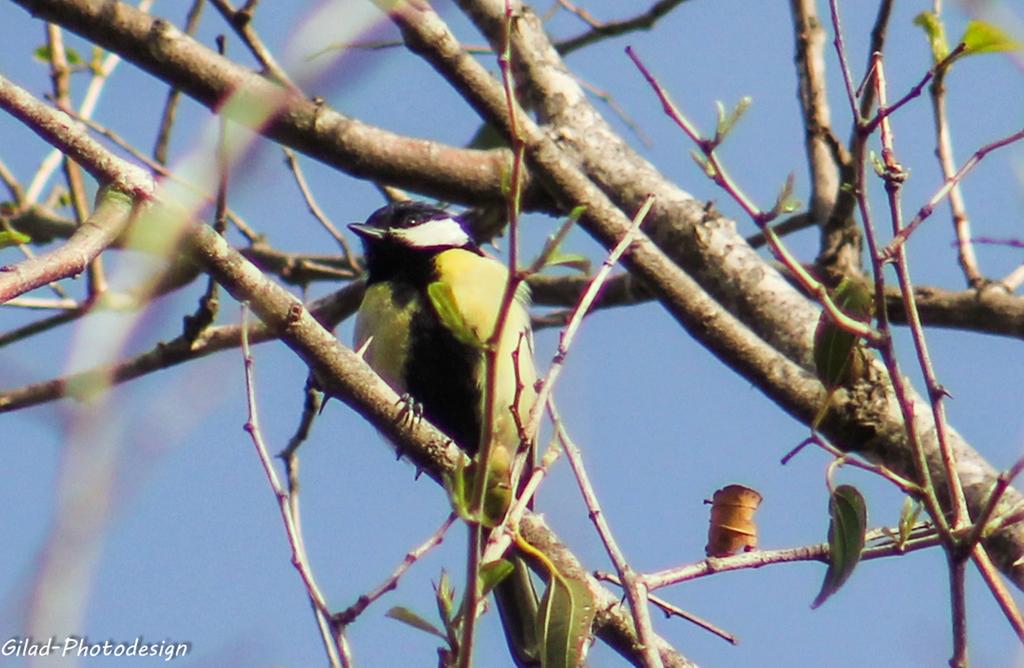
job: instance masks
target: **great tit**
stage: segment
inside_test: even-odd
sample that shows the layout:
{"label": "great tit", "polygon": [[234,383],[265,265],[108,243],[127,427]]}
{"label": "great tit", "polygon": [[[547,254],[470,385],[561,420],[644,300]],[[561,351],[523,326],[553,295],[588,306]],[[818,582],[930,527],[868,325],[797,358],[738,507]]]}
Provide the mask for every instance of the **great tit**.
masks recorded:
{"label": "great tit", "polygon": [[[355,322],[355,343],[369,365],[400,394],[406,395],[422,409],[422,414],[471,456],[478,452],[484,431],[486,358],[481,342],[488,342],[494,333],[510,273],[504,264],[485,255],[474,242],[461,218],[443,209],[422,202],[402,201],[378,209],[363,223],[349,226],[362,240],[367,271],[367,288]],[[535,399],[535,373],[528,306],[529,296],[524,284],[511,303],[497,347],[491,452],[488,479],[488,490],[504,488],[505,503],[511,496],[511,467],[521,441],[519,426],[527,424]],[[518,666],[536,665],[536,597],[524,563],[515,559],[516,571],[494,590],[510,647]],[[459,313],[457,318],[441,312],[452,307]]]}

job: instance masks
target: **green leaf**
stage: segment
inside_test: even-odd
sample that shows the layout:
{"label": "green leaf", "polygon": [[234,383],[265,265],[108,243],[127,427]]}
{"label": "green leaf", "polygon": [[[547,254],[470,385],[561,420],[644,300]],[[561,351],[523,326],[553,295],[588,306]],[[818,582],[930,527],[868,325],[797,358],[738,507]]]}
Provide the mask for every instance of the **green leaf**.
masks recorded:
{"label": "green leaf", "polygon": [[0,231],[0,248],[21,244],[26,244],[31,241],[31,237],[15,230],[8,231]]}
{"label": "green leaf", "polygon": [[550,255],[545,264],[545,268],[556,267],[565,267],[586,274],[590,274],[591,262],[587,257],[578,253],[563,253],[555,252]]}
{"label": "green leaf", "polygon": [[800,201],[793,195],[795,180],[795,175],[791,172],[788,176],[778,195],[771,211],[771,216],[774,217],[782,213],[791,213],[797,210],[801,207]]}
{"label": "green leaf", "polygon": [[708,178],[713,179],[717,177],[717,171],[710,161],[706,158],[704,154],[695,149],[691,150],[691,156],[696,163],[698,165]]}
{"label": "green leaf", "polygon": [[451,627],[454,620],[454,602],[455,592],[446,571],[442,570],[438,584],[435,587],[435,596],[439,614],[444,622],[446,627]]}
{"label": "green leaf", "polygon": [[399,621],[419,630],[438,637],[446,641],[448,638],[439,629],[419,615],[408,608],[400,606],[396,606],[388,610],[384,615]]}
{"label": "green leaf", "polygon": [[481,598],[486,597],[497,585],[511,574],[515,568],[511,561],[505,559],[502,559],[482,565],[480,569],[481,593]]}
{"label": "green leaf", "polygon": [[970,55],[986,53],[1015,51],[1024,48],[1024,44],[1016,41],[1000,28],[990,23],[978,20],[973,20],[968,23],[961,41],[965,46],[964,55]]}
{"label": "green leaf", "polygon": [[584,581],[564,577],[556,573],[552,577],[542,600],[538,619],[542,646],[542,668],[575,668],[582,664],[588,646],[595,609],[590,591]]}
{"label": "green leaf", "polygon": [[458,307],[453,290],[450,285],[441,281],[437,281],[427,285],[427,292],[434,309],[444,326],[455,335],[456,339],[462,343],[481,350],[485,348],[484,343],[473,329],[467,323]]}
{"label": "green leaf", "polygon": [[875,151],[871,150],[869,152],[869,159],[872,165],[874,171],[878,177],[883,178],[886,176],[887,172],[886,166],[879,155]]}
{"label": "green leaf", "polygon": [[923,509],[923,504],[907,495],[904,500],[898,524],[898,546],[902,549],[907,543]]}
{"label": "green leaf", "polygon": [[724,139],[731,131],[749,108],[753,99],[749,96],[745,96],[741,98],[733,109],[727,112],[722,102],[716,100],[717,114],[717,118],[716,131],[714,143],[718,143]]}
{"label": "green leaf", "polygon": [[[831,390],[858,380],[863,371],[863,366],[860,362],[862,351],[858,351],[858,337],[837,324],[827,312],[823,310],[820,316],[814,339],[814,358],[817,375],[825,387]],[[833,301],[846,315],[863,322],[870,322],[873,311],[873,295],[866,282],[858,277],[846,277],[839,283],[832,296]]]}
{"label": "green leaf", "polygon": [[578,269],[585,265],[586,269],[579,269],[585,273],[589,273],[589,261],[584,256],[577,254],[564,254],[560,252],[560,247],[570,231],[575,225],[586,210],[585,206],[580,205],[574,208],[559,228],[545,240],[545,244],[537,258],[531,265],[532,271],[541,271],[546,268],[551,267],[564,266]]}
{"label": "green leaf", "polygon": [[860,559],[864,548],[867,523],[866,503],[858,490],[850,485],[841,485],[834,490],[830,499],[829,510],[831,518],[828,535],[830,551],[830,562],[820,592],[810,606],[813,609],[817,608],[843,585],[853,572]]}
{"label": "green leaf", "polygon": [[931,47],[934,62],[938,63],[946,57],[949,53],[949,49],[945,34],[944,26],[938,16],[934,12],[926,11],[918,14],[914,19],[913,23],[919,26],[925,31]]}
{"label": "green leaf", "polygon": [[451,505],[454,512],[462,519],[468,519],[471,514],[469,510],[470,506],[469,491],[472,487],[469,483],[469,475],[463,459],[459,458],[454,471],[442,475],[445,488],[448,492]]}
{"label": "green leaf", "polygon": [[[51,61],[51,50],[49,45],[44,45],[37,48],[33,51],[33,57],[37,60],[49,64]],[[80,65],[84,62],[80,55],[73,49],[69,47],[65,47],[65,59],[68,65]]]}

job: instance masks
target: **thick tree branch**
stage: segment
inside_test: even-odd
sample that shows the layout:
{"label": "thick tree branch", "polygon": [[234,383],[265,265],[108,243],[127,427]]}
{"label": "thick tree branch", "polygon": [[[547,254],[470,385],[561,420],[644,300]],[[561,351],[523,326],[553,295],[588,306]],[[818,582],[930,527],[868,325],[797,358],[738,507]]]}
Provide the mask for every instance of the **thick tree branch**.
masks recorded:
{"label": "thick tree branch", "polygon": [[[402,136],[360,122],[335,111],[318,101],[304,99],[263,77],[220,56],[183,33],[167,21],[149,16],[122,2],[110,0],[14,0],[36,17],[57,23],[116,53],[215,111],[231,113],[233,119],[274,140],[354,176],[390,184],[450,201],[503,202],[503,175],[511,159],[508,150],[484,151],[456,148],[434,142]],[[524,203],[537,208],[547,200],[526,175]],[[254,118],[249,113],[261,109],[266,114]]]}

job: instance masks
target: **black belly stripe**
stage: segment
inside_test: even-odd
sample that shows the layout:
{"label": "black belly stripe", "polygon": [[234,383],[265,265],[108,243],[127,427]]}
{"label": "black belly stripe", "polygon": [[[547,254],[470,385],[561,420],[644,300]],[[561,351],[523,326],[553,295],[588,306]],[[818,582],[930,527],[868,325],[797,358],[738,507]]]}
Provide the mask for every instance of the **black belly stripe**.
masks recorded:
{"label": "black belly stripe", "polygon": [[471,455],[477,452],[480,436],[480,420],[478,414],[480,399],[480,389],[477,384],[478,370],[482,360],[480,352],[460,342],[439,320],[425,293],[420,293],[422,308],[416,309],[411,328],[412,333],[406,358],[404,377],[409,394],[422,404],[425,418],[456,440],[454,441]]}

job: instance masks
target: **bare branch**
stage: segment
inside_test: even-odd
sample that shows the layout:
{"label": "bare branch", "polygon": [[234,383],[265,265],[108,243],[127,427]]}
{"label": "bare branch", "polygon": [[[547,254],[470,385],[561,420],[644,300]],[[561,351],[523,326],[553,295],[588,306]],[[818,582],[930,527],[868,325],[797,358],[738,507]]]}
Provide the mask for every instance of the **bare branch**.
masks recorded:
{"label": "bare branch", "polygon": [[805,130],[804,140],[811,177],[810,222],[823,222],[831,211],[839,187],[839,177],[832,145],[837,143],[832,134],[831,122],[827,94],[824,52],[825,34],[818,17],[815,0],[791,0],[790,4],[794,22],[794,32],[796,40],[796,62],[802,118]]}
{"label": "bare branch", "polygon": [[559,42],[555,45],[559,52],[565,55],[601,40],[639,30],[649,30],[653,28],[656,22],[686,0],[660,0],[656,2],[645,12],[629,19],[605,22],[599,22],[586,13],[565,0],[559,0],[560,4],[584,19],[591,29],[575,37]]}

